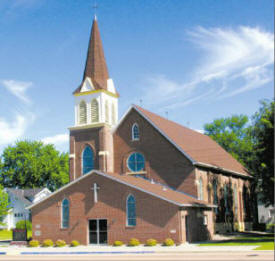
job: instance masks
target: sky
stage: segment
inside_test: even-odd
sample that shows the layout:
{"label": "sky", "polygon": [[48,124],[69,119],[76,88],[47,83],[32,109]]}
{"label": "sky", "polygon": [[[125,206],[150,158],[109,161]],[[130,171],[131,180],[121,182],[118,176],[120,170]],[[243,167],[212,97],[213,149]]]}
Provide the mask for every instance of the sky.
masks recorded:
{"label": "sky", "polygon": [[[120,94],[119,111],[120,118],[132,103],[196,130],[201,131],[204,125],[218,118],[239,114],[253,115],[259,109],[259,101],[263,99],[273,99],[274,85],[274,27],[273,0],[236,0],[226,1],[204,0],[98,0],[97,16],[110,76],[114,81],[116,88]],[[94,0],[0,0],[0,155],[4,148],[20,140],[42,140],[45,144],[53,143],[58,150],[67,152],[69,147],[68,136],[68,128],[74,125],[74,99],[72,92],[81,84],[94,11]]]}

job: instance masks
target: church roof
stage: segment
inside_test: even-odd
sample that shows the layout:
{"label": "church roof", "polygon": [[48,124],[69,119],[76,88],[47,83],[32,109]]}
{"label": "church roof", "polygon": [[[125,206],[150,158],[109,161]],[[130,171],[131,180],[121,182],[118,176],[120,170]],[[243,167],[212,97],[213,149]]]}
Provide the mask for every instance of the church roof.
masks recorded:
{"label": "church roof", "polygon": [[181,207],[200,207],[204,208],[215,207],[217,206],[210,204],[206,201],[198,200],[197,198],[183,192],[175,190],[159,183],[155,183],[145,179],[136,177],[129,175],[122,175],[114,173],[107,173],[96,170],[92,170],[92,171],[78,178],[59,189],[40,201],[32,205],[27,207],[27,209],[30,209],[46,200],[47,200],[56,194],[61,192],[67,188],[73,186],[73,184],[77,183],[84,179],[86,179],[92,175],[99,175],[117,182],[133,188],[143,192],[151,195],[160,199]]}
{"label": "church roof", "polygon": [[136,105],[131,106],[140,114],[176,147],[195,165],[217,169],[233,173],[244,176],[251,177],[246,169],[234,158],[217,143],[208,136],[181,125],[142,108]]}
{"label": "church roof", "polygon": [[[98,23],[96,17],[95,17],[93,21],[88,49],[86,63],[83,77],[82,84],[88,76],[90,78],[96,90],[101,89],[107,90],[107,81],[109,77],[107,66],[104,54],[103,47],[98,26]],[[82,83],[74,92],[74,94],[79,93],[81,89]]]}

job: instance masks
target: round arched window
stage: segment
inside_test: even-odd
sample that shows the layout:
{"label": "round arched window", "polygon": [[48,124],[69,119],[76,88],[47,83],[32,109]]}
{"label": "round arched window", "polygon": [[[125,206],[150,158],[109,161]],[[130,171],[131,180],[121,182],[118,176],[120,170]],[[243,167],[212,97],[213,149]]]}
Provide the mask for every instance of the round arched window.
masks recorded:
{"label": "round arched window", "polygon": [[135,152],[130,155],[127,161],[128,168],[133,172],[137,172],[141,171],[145,169],[145,159],[143,155],[139,153]]}

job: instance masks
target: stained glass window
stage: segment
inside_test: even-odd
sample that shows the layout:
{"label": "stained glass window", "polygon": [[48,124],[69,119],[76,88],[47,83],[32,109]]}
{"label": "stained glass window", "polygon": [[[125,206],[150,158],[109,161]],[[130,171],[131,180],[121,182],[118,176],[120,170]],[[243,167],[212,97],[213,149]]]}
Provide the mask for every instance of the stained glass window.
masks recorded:
{"label": "stained glass window", "polygon": [[136,204],[135,197],[133,195],[129,195],[127,199],[127,226],[136,226]]}
{"label": "stained glass window", "polygon": [[68,228],[69,226],[69,201],[68,199],[64,199],[62,202],[62,228]]}
{"label": "stained glass window", "polygon": [[139,140],[140,136],[139,128],[137,124],[135,123],[132,127],[132,140]]}
{"label": "stained glass window", "polygon": [[83,152],[82,163],[82,173],[85,174],[89,172],[94,169],[94,155],[92,148],[90,146],[86,146]]}
{"label": "stained glass window", "polygon": [[141,171],[145,169],[145,160],[143,155],[139,153],[133,153],[129,156],[127,164],[129,169],[133,172],[136,172]]}

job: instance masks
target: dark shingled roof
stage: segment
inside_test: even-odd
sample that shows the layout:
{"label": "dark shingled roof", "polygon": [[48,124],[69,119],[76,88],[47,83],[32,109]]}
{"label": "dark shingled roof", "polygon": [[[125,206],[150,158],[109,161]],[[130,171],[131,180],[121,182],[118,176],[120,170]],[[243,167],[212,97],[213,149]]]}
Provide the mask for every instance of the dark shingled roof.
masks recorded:
{"label": "dark shingled roof", "polygon": [[32,202],[31,198],[33,197],[44,189],[44,188],[25,189],[24,189],[6,188],[6,190],[8,194],[12,194],[14,195],[23,202],[24,202],[24,204],[28,206],[32,204]]}
{"label": "dark shingled roof", "polygon": [[202,163],[210,165],[239,173],[246,176],[250,177],[249,173],[242,164],[241,164],[226,151],[217,143],[208,136],[183,126],[179,124],[172,121],[166,119],[156,114],[142,108],[134,104],[134,108],[138,111],[150,121],[162,132],[175,144],[180,148],[193,160],[197,163]]}
{"label": "dark shingled roof", "polygon": [[107,81],[109,77],[107,66],[104,54],[103,47],[97,22],[96,17],[93,22],[89,44],[88,49],[86,63],[82,82],[80,86],[74,91],[74,94],[79,93],[81,89],[81,87],[86,78],[87,77],[91,78],[91,80],[96,90],[101,89],[107,90]]}

